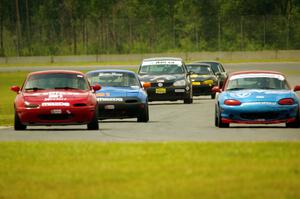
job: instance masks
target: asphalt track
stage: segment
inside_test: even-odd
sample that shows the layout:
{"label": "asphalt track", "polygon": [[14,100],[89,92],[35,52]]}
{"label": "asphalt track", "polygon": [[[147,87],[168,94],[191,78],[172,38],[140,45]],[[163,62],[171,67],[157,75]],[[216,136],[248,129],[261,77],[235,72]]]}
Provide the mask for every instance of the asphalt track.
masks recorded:
{"label": "asphalt track", "polygon": [[[87,131],[85,126],[37,127],[30,127],[25,131],[16,132],[10,127],[2,127],[0,130],[0,140],[3,141],[94,141],[115,141],[119,142],[154,141],[300,141],[300,129],[288,129],[281,125],[233,125],[228,129],[221,129],[214,127],[214,100],[204,96],[195,98],[193,104],[185,105],[182,101],[172,102],[150,102],[150,122],[146,123],[137,123],[135,119],[119,120],[105,120],[100,122],[100,131]],[[231,64],[225,64],[225,67],[229,72],[241,70],[252,70],[256,69],[267,70],[275,70],[287,73],[287,77],[292,86],[300,83],[300,63],[292,62],[287,63],[253,63]],[[135,68],[135,66],[118,66],[117,68]],[[82,70],[87,67],[71,67],[75,70]],[[88,66],[92,71],[100,66]],[[36,67],[29,68],[26,71],[34,71]],[[16,67],[15,70],[21,69],[24,67]],[[40,70],[49,68],[39,68]],[[0,71],[4,72],[2,67]],[[62,69],[58,67],[55,69]]]}

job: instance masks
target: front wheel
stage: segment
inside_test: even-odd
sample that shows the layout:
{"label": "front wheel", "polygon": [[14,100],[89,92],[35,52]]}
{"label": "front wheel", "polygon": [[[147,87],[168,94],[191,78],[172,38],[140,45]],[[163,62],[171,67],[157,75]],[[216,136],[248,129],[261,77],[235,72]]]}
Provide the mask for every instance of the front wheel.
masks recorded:
{"label": "front wheel", "polygon": [[191,88],[189,95],[189,97],[185,99],[184,100],[184,104],[192,104],[193,102],[193,93]]}
{"label": "front wheel", "polygon": [[216,95],[216,93],[212,93],[214,94],[211,94],[211,99],[215,99]]}
{"label": "front wheel", "polygon": [[22,124],[20,119],[17,113],[18,112],[15,112],[14,117],[14,130],[24,130],[28,127],[26,125]]}
{"label": "front wheel", "polygon": [[217,110],[218,110],[217,119],[216,117],[217,121],[215,123],[217,124],[219,128],[228,128],[230,124],[228,123],[224,123],[223,124],[220,110],[219,106]]}
{"label": "front wheel", "polygon": [[99,130],[99,125],[97,115],[97,110],[96,108],[92,119],[90,122],[90,123],[87,124],[87,129],[90,130]]}
{"label": "front wheel", "polygon": [[142,110],[140,114],[137,118],[137,122],[145,122],[145,123],[149,121],[149,114],[148,105],[145,105],[145,108]]}
{"label": "front wheel", "polygon": [[300,121],[299,114],[300,116],[299,112],[300,111],[298,111],[296,119],[294,122],[286,123],[286,127],[289,128],[299,128],[300,126]]}

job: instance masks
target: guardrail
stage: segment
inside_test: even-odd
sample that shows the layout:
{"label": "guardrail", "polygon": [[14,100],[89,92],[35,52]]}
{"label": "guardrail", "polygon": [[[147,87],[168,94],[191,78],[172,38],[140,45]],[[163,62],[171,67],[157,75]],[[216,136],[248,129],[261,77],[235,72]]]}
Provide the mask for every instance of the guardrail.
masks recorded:
{"label": "guardrail", "polygon": [[239,60],[274,60],[274,61],[282,59],[287,60],[300,59],[300,50],[279,50],[277,51],[261,51],[221,52],[196,52],[174,53],[164,53],[142,54],[120,54],[122,55],[114,54],[88,55],[60,56],[43,56],[21,57],[0,57],[0,64],[17,64],[44,63],[66,63],[95,62],[140,62],[142,59],[152,57],[160,57],[164,56],[171,57],[179,57],[183,58],[186,62],[198,60],[226,60],[230,61]]}

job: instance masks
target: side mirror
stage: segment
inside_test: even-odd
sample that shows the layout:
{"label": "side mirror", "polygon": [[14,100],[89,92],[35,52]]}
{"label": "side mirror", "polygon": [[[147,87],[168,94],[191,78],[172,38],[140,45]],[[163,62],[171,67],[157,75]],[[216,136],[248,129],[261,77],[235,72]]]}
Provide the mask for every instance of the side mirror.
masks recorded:
{"label": "side mirror", "polygon": [[92,86],[93,90],[96,91],[100,90],[101,88],[102,87],[98,84],[96,84]]}
{"label": "side mirror", "polygon": [[151,83],[149,82],[144,82],[143,84],[143,88],[146,89],[151,87]]}
{"label": "side mirror", "polygon": [[296,91],[300,91],[300,85],[296,85],[294,88],[295,93]]}
{"label": "side mirror", "polygon": [[191,71],[189,71],[188,74],[189,75],[195,74],[195,72]]}
{"label": "side mirror", "polygon": [[12,90],[10,91],[13,91],[17,93],[20,91],[20,87],[16,86],[12,86],[10,89]]}
{"label": "side mirror", "polygon": [[212,88],[212,92],[215,93],[221,93],[221,89],[217,86],[215,86]]}
{"label": "side mirror", "polygon": [[221,76],[221,72],[216,72],[215,75],[217,76]]}

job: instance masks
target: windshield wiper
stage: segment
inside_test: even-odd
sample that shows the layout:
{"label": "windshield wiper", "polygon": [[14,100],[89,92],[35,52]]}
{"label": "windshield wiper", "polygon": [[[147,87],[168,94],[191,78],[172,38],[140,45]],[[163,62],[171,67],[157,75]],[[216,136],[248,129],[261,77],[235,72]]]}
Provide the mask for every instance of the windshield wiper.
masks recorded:
{"label": "windshield wiper", "polygon": [[25,88],[25,90],[31,90],[35,91],[40,90],[46,90],[44,88],[34,87],[30,88]]}
{"label": "windshield wiper", "polygon": [[230,90],[242,90],[247,88],[237,88],[239,87],[235,88],[226,89],[227,91]]}
{"label": "windshield wiper", "polygon": [[79,90],[79,88],[69,87],[65,86],[67,87],[56,87],[53,89],[72,89]]}
{"label": "windshield wiper", "polygon": [[260,87],[257,89],[275,89],[277,88],[267,87]]}

